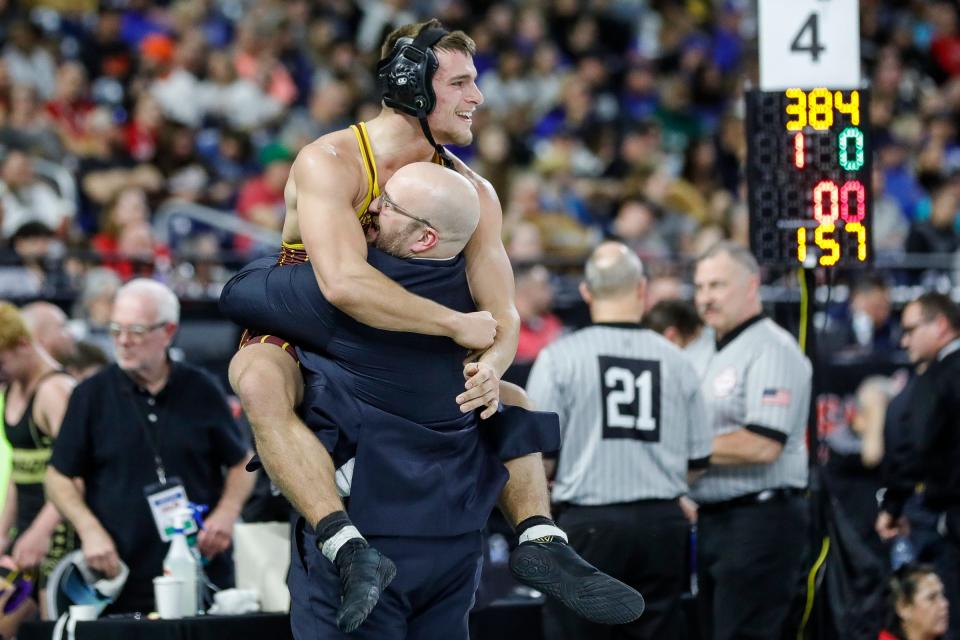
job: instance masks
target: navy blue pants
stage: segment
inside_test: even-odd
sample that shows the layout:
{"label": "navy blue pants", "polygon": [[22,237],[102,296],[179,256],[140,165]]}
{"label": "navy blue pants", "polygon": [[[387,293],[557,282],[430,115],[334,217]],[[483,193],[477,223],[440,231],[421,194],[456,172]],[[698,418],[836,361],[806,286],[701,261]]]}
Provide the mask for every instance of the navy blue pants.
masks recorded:
{"label": "navy blue pants", "polygon": [[340,585],[336,567],[317,550],[313,529],[299,516],[294,523],[288,584],[291,597],[291,625],[295,640],[342,640],[355,639],[386,640],[467,640],[469,636],[468,617],[479,582],[482,560],[482,541],[480,531],[452,537],[434,538],[392,537],[368,537],[369,543],[392,560],[397,565],[397,575],[380,599],[375,609],[357,631],[347,636],[336,628],[336,612],[340,604]]}

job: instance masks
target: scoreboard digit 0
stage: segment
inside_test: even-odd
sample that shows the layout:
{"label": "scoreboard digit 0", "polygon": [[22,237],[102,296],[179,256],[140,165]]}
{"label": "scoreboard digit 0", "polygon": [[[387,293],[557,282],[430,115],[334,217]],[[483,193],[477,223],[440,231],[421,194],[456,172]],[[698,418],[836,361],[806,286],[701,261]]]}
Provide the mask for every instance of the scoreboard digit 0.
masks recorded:
{"label": "scoreboard digit 0", "polygon": [[747,172],[751,250],[761,264],[779,266],[849,267],[868,265],[872,260],[872,230],[871,149],[868,128],[869,93],[865,90],[837,90],[820,87],[809,90],[794,88],[772,92],[752,91],[747,94]]}

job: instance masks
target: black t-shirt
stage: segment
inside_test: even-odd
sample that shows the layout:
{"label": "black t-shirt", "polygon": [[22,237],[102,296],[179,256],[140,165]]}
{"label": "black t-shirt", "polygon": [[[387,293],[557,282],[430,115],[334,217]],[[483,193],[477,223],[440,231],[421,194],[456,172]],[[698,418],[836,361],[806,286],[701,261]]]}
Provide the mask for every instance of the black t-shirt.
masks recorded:
{"label": "black t-shirt", "polygon": [[[86,484],[85,501],[112,538],[120,556],[132,571],[122,598],[135,598],[137,609],[152,601],[152,578],[162,573],[162,561],[169,546],[160,540],[143,489],[159,481],[149,434],[156,447],[168,478],[179,477],[191,501],[215,508],[224,486],[224,468],[241,463],[249,450],[218,386],[205,372],[189,364],[173,363],[167,386],[153,397],[114,364],[78,385],[72,395],[49,463],[65,476],[82,478]],[[207,571],[214,580],[230,566],[229,552],[214,559]]]}

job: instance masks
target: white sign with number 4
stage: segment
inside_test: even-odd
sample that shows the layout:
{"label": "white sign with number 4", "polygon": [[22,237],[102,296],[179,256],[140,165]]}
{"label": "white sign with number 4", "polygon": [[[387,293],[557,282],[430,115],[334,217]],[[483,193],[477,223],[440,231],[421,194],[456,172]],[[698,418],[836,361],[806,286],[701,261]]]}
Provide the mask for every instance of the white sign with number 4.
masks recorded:
{"label": "white sign with number 4", "polygon": [[764,91],[776,91],[794,87],[805,89],[824,87],[839,89],[857,88],[861,87],[859,13],[857,0],[759,0],[760,89]]}

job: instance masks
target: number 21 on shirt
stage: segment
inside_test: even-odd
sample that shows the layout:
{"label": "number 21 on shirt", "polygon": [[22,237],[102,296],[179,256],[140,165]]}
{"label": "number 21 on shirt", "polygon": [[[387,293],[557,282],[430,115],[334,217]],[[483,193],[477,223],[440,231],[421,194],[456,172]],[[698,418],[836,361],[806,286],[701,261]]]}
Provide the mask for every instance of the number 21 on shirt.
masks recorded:
{"label": "number 21 on shirt", "polygon": [[622,358],[609,356],[599,356],[603,439],[633,439],[651,442],[660,442],[660,394],[661,374],[659,361]]}

